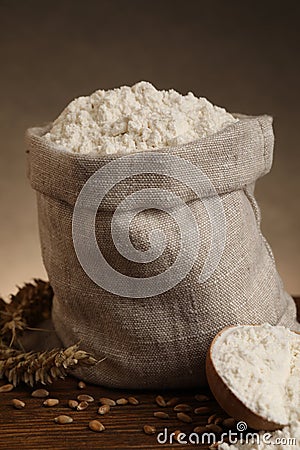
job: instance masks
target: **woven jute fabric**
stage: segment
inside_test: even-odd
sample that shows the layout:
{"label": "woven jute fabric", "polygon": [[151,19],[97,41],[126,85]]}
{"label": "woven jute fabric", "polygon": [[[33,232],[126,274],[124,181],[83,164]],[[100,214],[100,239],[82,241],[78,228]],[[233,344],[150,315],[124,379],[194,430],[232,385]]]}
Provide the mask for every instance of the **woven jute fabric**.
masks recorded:
{"label": "woven jute fabric", "polygon": [[[186,203],[196,219],[201,238],[196,260],[191,270],[176,286],[158,295],[145,298],[126,297],[109,292],[96,284],[86,273],[77,258],[72,237],[72,221],[74,206],[82,188],[92,175],[119,156],[80,155],[59,148],[42,138],[49,126],[29,129],[27,133],[28,173],[31,184],[37,195],[39,226],[43,260],[55,293],[52,318],[57,335],[65,346],[80,342],[81,348],[92,353],[99,360],[105,359],[92,367],[78,369],[75,375],[87,381],[112,387],[133,388],[178,388],[199,386],[205,383],[205,358],[208,347],[215,334],[228,325],[269,323],[299,330],[294,302],[285,291],[276,269],[272,252],[260,231],[260,212],[254,197],[254,186],[257,179],[268,173],[271,167],[274,141],[271,118],[267,116],[252,117],[242,116],[238,122],[213,135],[182,146],[162,149],[160,153],[178,156],[198,167],[207,175],[221,201],[226,219],[226,244],[218,266],[207,281],[199,284],[199,276],[208,253],[211,239],[211,224],[203,200],[213,194],[204,187],[201,199],[188,187],[173,178],[149,173],[123,180],[109,192],[99,208],[95,222],[95,234],[100,248],[107,262],[117,271],[130,277],[145,278],[164,272],[173,264],[180,247],[180,230],[172,218],[164,211],[151,209],[139,212],[134,218],[130,231],[130,239],[136,249],[143,251],[149,249],[149,231],[160,228],[166,236],[166,248],[156,260],[145,264],[127,260],[115,247],[111,234],[111,223],[115,209],[124,198],[142,189],[160,187],[174,192]],[[164,159],[157,156],[158,167],[164,164]],[[87,198],[86,215],[91,206]],[[177,208],[176,204],[170,204],[170,208]],[[83,213],[83,234],[85,217]]]}

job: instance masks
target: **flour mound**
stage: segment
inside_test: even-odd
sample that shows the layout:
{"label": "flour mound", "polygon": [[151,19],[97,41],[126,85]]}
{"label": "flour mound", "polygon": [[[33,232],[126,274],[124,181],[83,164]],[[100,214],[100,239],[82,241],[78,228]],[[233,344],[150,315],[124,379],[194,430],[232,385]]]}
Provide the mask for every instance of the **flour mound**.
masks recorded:
{"label": "flour mound", "polygon": [[142,81],[131,87],[125,86],[110,90],[98,90],[89,96],[80,97],[72,101],[54,122],[49,132],[45,135],[46,139],[72,152],[84,154],[95,153],[102,155],[137,152],[175,146],[193,141],[213,134],[236,122],[235,118],[224,109],[213,105],[205,98],[197,98],[191,91],[186,95],[182,95],[174,90],[158,90],[149,82]]}
{"label": "flour mound", "polygon": [[212,351],[212,359],[217,372],[231,390],[250,410],[258,415],[281,425],[288,425],[296,421],[300,421],[300,336],[283,327],[265,324],[260,326],[240,326],[228,329],[217,339]]}

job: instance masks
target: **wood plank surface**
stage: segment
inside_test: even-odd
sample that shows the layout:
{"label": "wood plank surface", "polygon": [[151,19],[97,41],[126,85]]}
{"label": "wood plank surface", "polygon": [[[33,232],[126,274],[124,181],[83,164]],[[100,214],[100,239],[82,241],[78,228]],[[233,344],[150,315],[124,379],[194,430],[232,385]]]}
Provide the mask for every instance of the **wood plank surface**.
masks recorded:
{"label": "wood plank surface", "polygon": [[[150,392],[113,390],[91,385],[82,390],[78,389],[77,380],[69,376],[65,381],[60,381],[48,388],[51,398],[57,398],[60,402],[58,406],[51,408],[42,407],[44,399],[34,398],[30,395],[33,389],[23,386],[16,388],[10,392],[0,394],[0,449],[7,450],[29,450],[95,449],[99,450],[124,449],[150,450],[159,448],[184,449],[187,445],[175,442],[163,445],[158,443],[156,435],[167,427],[169,434],[178,429],[188,434],[197,426],[206,424],[209,416],[214,413],[220,415],[224,414],[213,399],[208,389],[194,391]],[[172,407],[160,408],[155,401],[155,397],[159,394],[163,395],[168,400],[172,397],[179,397],[181,403],[186,403],[192,406],[193,411],[189,413],[194,421],[190,424],[186,424],[178,420]],[[112,407],[110,412],[104,416],[100,416],[97,412],[100,397],[107,397],[115,399],[134,395],[140,402],[137,406],[129,405]],[[71,410],[67,405],[68,399],[76,399],[78,395],[84,393],[92,395],[96,400],[85,410],[80,412]],[[89,421],[94,419],[100,420],[106,428],[104,432],[98,433],[91,431],[88,427]],[[61,414],[67,414],[73,418],[73,423],[66,425],[59,425],[54,422],[54,418]],[[20,410],[14,409],[11,403],[13,398],[18,398],[26,403],[25,408]],[[145,434],[142,427],[146,424],[153,425],[157,428],[157,433],[151,436]],[[154,411],[164,411],[169,413],[170,419],[164,420],[153,417]],[[204,415],[195,415],[194,409],[200,406],[209,406],[209,411]],[[205,394],[210,397],[210,401],[200,402],[195,399],[195,394]],[[300,297],[295,300],[300,311]],[[208,445],[203,445],[202,448],[208,448]],[[188,447],[200,447],[192,445]]]}

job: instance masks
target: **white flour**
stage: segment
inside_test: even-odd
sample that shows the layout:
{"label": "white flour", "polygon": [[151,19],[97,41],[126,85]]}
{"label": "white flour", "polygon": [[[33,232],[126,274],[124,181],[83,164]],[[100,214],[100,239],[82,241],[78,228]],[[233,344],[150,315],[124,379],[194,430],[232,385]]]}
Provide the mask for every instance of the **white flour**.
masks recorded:
{"label": "white flour", "polygon": [[214,364],[219,374],[231,390],[251,411],[272,421],[286,426],[294,420],[300,420],[300,336],[283,327],[276,327],[266,324],[257,327],[243,326],[232,328],[223,333],[214,346],[212,355]]}
{"label": "white flour", "polygon": [[258,327],[242,326],[230,329],[223,333],[214,346],[212,355],[214,364],[219,374],[231,390],[251,411],[278,424],[287,425],[294,421],[300,420],[300,336],[283,327],[276,327],[266,324]]}
{"label": "white flour", "polygon": [[[300,450],[300,336],[283,327],[276,327],[266,324],[258,327],[242,326],[231,329],[223,333],[214,346],[212,355],[214,364],[219,374],[234,394],[253,412],[270,420],[287,426],[272,433],[269,441],[264,443],[262,437],[259,443],[241,443],[230,445],[223,443],[218,446],[219,450],[262,450],[269,449]],[[292,437],[296,443],[289,441]],[[261,438],[265,432],[260,432]]]}
{"label": "white flour", "polygon": [[173,90],[165,91],[159,91],[148,82],[142,81],[131,87],[125,86],[111,90],[98,90],[89,96],[77,98],[71,102],[54,122],[50,131],[44,136],[49,140],[73,152],[85,154],[95,152],[100,155],[135,152],[174,146],[192,141],[212,134],[237,121],[233,116],[224,109],[213,105],[207,99],[195,97],[191,92],[184,96]]}
{"label": "white flour", "polygon": [[[252,444],[249,438],[248,443],[240,443],[232,445],[225,443],[218,445],[218,450],[285,450],[300,450],[300,422],[293,422],[291,425],[286,427],[282,430],[278,430],[274,432],[268,432],[268,436],[265,432],[260,432],[260,438],[259,443],[255,442]],[[271,437],[268,437],[270,433]]]}

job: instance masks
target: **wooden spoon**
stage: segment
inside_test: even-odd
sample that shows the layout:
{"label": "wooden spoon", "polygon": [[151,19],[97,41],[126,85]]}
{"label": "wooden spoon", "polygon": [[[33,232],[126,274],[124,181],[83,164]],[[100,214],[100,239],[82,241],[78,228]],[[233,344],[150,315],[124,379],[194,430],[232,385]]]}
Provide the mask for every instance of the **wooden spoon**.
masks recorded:
{"label": "wooden spoon", "polygon": [[272,422],[250,410],[231,390],[226,384],[218,373],[214,365],[212,354],[213,348],[220,336],[227,330],[236,327],[232,326],[230,327],[226,327],[217,334],[211,344],[207,354],[206,363],[206,373],[208,382],[211,390],[216,400],[228,415],[240,421],[244,421],[250,427],[256,430],[260,430],[271,431],[283,428],[285,425]]}

